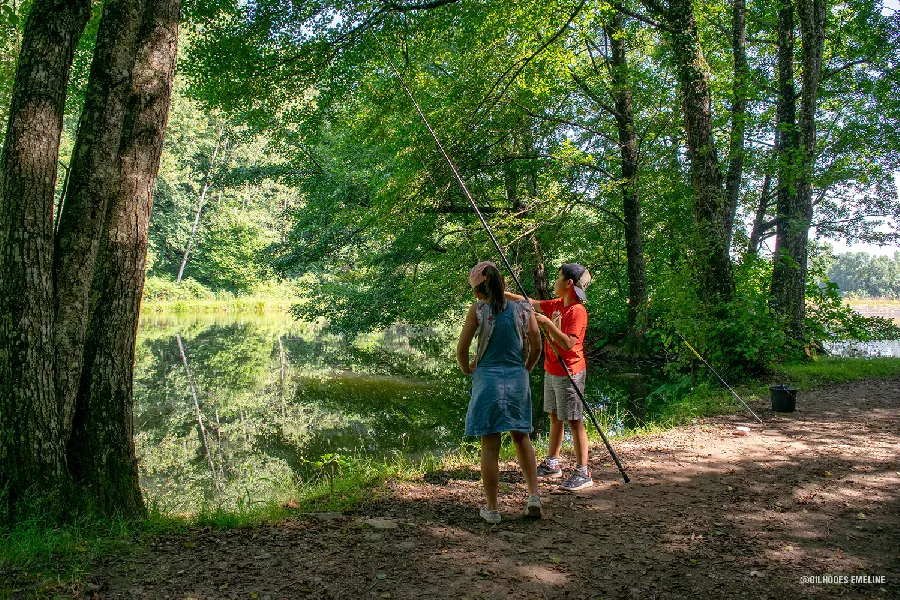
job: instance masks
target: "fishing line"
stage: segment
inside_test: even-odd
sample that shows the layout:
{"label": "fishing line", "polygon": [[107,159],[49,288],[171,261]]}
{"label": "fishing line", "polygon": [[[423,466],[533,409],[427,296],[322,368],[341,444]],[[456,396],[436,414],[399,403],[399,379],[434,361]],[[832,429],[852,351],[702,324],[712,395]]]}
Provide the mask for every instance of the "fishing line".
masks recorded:
{"label": "fishing line", "polygon": [[[460,174],[406,83],[395,66],[381,41],[373,31],[372,33],[379,45],[394,75],[400,83],[435,142],[438,148],[451,169],[464,194],[469,201],[503,261],[525,299],[530,302],[528,295],[497,240]],[[582,392],[576,384],[568,367],[562,359],[552,338],[545,332],[550,342],[550,346],[560,363],[564,368],[568,378],[596,430],[600,435],[625,482],[629,483],[630,479],[596,418],[592,409],[586,401]]]}
{"label": "fishing line", "polygon": [[697,351],[684,337],[681,333],[676,331],[676,333],[693,353],[698,359],[702,361],[721,382],[741,403],[760,424],[764,423],[752,410],[747,404],[715,370]]}

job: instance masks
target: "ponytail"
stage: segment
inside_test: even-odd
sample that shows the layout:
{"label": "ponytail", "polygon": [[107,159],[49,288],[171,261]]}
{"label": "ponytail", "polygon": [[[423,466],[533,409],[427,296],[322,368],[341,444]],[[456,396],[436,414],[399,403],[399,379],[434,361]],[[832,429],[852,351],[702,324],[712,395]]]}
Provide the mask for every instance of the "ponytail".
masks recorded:
{"label": "ponytail", "polygon": [[492,265],[487,265],[481,273],[486,277],[486,280],[478,284],[475,289],[480,295],[487,299],[493,310],[494,314],[498,314],[502,312],[506,309],[506,301],[504,297],[505,287],[506,289],[505,281],[498,268]]}

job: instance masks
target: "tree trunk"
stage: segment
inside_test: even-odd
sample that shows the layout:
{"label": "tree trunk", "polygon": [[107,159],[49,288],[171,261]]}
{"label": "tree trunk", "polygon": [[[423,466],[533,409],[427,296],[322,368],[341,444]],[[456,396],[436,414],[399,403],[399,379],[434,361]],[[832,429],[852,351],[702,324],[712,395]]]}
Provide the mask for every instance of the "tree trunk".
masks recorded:
{"label": "tree trunk", "polygon": [[779,75],[778,126],[780,142],[778,146],[778,198],[777,203],[775,260],[772,281],[773,306],[778,313],[787,319],[790,336],[798,342],[803,341],[803,321],[805,317],[805,284],[808,238],[808,231],[811,219],[811,204],[809,195],[802,192],[803,184],[804,154],[796,121],[796,96],[794,78],[794,5],[789,2],[778,10],[778,57]]}
{"label": "tree trunk", "polygon": [[734,77],[732,97],[732,122],[729,151],[729,165],[726,177],[726,194],[728,205],[727,221],[725,225],[728,249],[730,249],[733,237],[734,223],[739,200],[742,179],[746,122],[746,113],[749,79],[749,70],[746,51],[745,0],[734,0],[732,11],[732,47],[734,62]]}
{"label": "tree trunk", "polygon": [[670,0],[667,14],[671,44],[679,83],[682,89],[686,138],[691,166],[691,176],[694,195],[695,248],[700,274],[699,289],[701,297],[707,303],[726,301],[732,297],[734,286],[726,227],[729,208],[722,185],[722,180],[713,133],[710,87],[698,35],[692,0]]}
{"label": "tree trunk", "polygon": [[795,257],[799,265],[796,284],[797,292],[791,299],[793,304],[788,311],[790,332],[797,341],[805,341],[805,296],[807,272],[809,231],[813,216],[813,195],[812,184],[816,154],[816,110],[819,84],[822,68],[826,13],[824,0],[799,0],[798,7],[802,45],[802,61],[801,100],[799,121],[800,155],[801,161],[797,187],[797,203],[800,219],[797,223]]}
{"label": "tree trunk", "polygon": [[53,275],[54,201],[60,139],[68,80],[76,47],[91,13],[91,0],[36,0],[27,19],[14,82],[7,129],[0,167],[0,520],[16,517],[16,505],[27,496],[40,496],[47,512],[61,512],[63,503],[55,501],[66,480],[65,452],[54,382],[53,313]]}
{"label": "tree trunk", "polygon": [[634,124],[632,95],[628,79],[628,69],[623,27],[623,13],[616,12],[607,31],[611,50],[611,64],[612,94],[614,101],[621,159],[621,183],[629,290],[628,311],[628,332],[624,347],[630,352],[642,352],[645,346],[644,339],[648,324],[646,271],[642,237],[641,212],[638,183],[639,154]]}
{"label": "tree trunk", "polygon": [[179,270],[176,279],[176,283],[180,283],[189,258],[190,253],[199,225],[207,194],[211,183],[210,179],[216,162],[225,128],[220,129],[207,171],[204,175],[200,198],[199,197],[198,206],[192,228]]}
{"label": "tree trunk", "polygon": [[550,299],[550,291],[551,287],[540,243],[536,235],[532,235],[531,239],[535,264],[532,270],[532,280],[535,291],[535,299],[540,300],[546,300]]}
{"label": "tree trunk", "polygon": [[84,107],[73,152],[56,242],[54,272],[56,280],[55,305],[56,386],[57,400],[61,410],[63,432],[69,432],[83,361],[83,350],[88,318],[89,294],[96,259],[110,198],[118,191],[121,175],[119,152],[124,117],[131,88],[131,79],[144,4],[142,0],[109,0],[104,4]]}
{"label": "tree trunk", "polygon": [[180,7],[180,0],[160,0],[148,4],[144,16],[122,141],[122,186],[108,208],[107,226],[99,253],[93,282],[91,314],[86,343],[84,367],[76,405],[73,433],[69,453],[72,473],[87,501],[99,512],[137,518],[145,512],[139,486],[133,438],[133,373],[136,335],[144,275],[152,194],[159,165],[171,97],[176,55]]}
{"label": "tree trunk", "polygon": [[747,252],[750,254],[758,254],[765,233],[767,228],[766,217],[771,199],[771,177],[769,173],[764,174],[763,183],[749,239]]}

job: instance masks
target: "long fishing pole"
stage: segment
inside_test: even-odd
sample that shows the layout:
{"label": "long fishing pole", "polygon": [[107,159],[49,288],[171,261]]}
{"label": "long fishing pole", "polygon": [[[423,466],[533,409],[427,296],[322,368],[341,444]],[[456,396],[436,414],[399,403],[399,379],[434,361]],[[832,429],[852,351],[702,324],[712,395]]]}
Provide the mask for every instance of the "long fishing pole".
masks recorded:
{"label": "long fishing pole", "polygon": [[684,337],[681,333],[676,331],[676,333],[693,353],[696,357],[704,363],[721,382],[741,403],[760,424],[764,423],[752,410],[747,404],[729,385],[697,351]]}
{"label": "long fishing pole", "polygon": [[[413,104],[418,114],[426,126],[441,153],[450,167],[456,179],[498,252],[507,268],[525,299],[530,302],[530,298],[515,272],[474,199],[470,193],[464,181],[450,157],[444,149],[442,143],[425,115],[376,34],[372,32],[381,48],[394,74]],[[597,430],[623,478],[627,484],[630,480],[614,450],[599,424],[592,409],[586,401],[582,392],[576,384],[568,367],[562,359],[555,345],[551,340],[550,347],[565,370],[568,378],[596,430]]]}

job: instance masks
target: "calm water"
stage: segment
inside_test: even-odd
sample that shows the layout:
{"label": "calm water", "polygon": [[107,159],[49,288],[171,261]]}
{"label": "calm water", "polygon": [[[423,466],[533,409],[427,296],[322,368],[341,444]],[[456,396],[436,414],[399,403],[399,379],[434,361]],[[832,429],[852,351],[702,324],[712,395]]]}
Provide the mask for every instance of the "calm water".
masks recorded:
{"label": "calm water", "polygon": [[[314,478],[322,471],[315,463],[328,455],[389,460],[399,454],[415,457],[456,449],[467,442],[463,435],[469,380],[458,371],[454,357],[456,332],[416,331],[398,328],[356,339],[352,343],[284,315],[146,316],[142,318],[137,351],[135,397],[136,441],[143,485],[151,502],[171,511],[192,511],[202,506],[234,506],[268,499],[276,487]],[[589,372],[587,396],[594,408],[604,408],[612,433],[651,418],[655,407],[646,405],[648,378],[642,374],[593,369]],[[537,431],[546,426],[540,406],[542,378],[532,375]]]}

